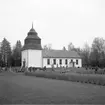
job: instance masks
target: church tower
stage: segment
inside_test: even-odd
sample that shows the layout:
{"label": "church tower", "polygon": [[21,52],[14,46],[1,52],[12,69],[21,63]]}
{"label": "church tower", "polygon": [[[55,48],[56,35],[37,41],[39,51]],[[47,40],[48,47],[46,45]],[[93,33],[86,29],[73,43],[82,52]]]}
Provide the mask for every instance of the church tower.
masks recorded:
{"label": "church tower", "polygon": [[31,67],[42,68],[42,50],[41,43],[41,39],[39,38],[37,33],[33,27],[33,23],[32,26],[32,27],[28,33],[27,36],[24,41],[24,45],[22,49],[22,53],[21,51],[22,55],[22,62],[21,60],[22,66],[27,67]]}

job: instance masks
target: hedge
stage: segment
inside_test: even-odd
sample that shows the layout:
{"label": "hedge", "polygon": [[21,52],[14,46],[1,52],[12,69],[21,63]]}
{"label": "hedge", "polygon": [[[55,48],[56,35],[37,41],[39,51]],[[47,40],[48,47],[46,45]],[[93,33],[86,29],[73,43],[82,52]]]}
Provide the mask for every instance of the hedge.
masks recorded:
{"label": "hedge", "polygon": [[25,75],[30,76],[42,77],[47,78],[61,80],[71,81],[75,82],[88,83],[99,85],[105,86],[105,76],[104,75],[94,74],[80,74],[74,73],[68,74],[64,74],[53,72],[38,71],[37,73],[37,71],[32,73],[30,72],[25,72]]}

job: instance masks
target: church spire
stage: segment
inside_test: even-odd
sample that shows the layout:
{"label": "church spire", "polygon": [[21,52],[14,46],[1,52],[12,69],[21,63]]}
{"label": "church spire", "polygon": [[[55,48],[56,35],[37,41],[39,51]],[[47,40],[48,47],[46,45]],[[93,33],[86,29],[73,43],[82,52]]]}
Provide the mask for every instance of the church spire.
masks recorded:
{"label": "church spire", "polygon": [[33,28],[33,21],[32,23],[32,30]]}
{"label": "church spire", "polygon": [[24,42],[24,46],[22,50],[31,49],[42,50],[41,43],[41,39],[38,35],[33,26],[33,22],[32,21],[32,26],[29,32],[27,33],[27,37],[26,37]]}
{"label": "church spire", "polygon": [[36,35],[37,35],[37,33],[34,28],[33,25],[33,21],[32,23],[32,27],[28,33],[28,35],[33,35],[31,34]]}

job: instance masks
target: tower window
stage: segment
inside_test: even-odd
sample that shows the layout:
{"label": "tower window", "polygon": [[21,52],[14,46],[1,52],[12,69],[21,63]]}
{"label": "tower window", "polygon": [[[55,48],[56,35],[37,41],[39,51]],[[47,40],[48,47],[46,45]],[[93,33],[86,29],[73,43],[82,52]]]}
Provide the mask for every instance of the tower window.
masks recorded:
{"label": "tower window", "polygon": [[62,63],[62,59],[60,59],[59,62],[60,66]]}
{"label": "tower window", "polygon": [[56,59],[53,59],[53,64],[56,64]]}
{"label": "tower window", "polygon": [[76,64],[78,65],[78,60],[76,60]]}
{"label": "tower window", "polygon": [[68,63],[67,58],[65,61],[66,66]]}
{"label": "tower window", "polygon": [[50,65],[50,59],[47,59],[47,64]]}

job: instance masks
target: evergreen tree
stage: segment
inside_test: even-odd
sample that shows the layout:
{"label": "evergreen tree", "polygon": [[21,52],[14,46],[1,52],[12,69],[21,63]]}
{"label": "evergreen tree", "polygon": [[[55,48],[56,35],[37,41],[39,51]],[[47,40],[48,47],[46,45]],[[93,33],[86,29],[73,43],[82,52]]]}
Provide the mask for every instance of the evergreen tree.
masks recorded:
{"label": "evergreen tree", "polygon": [[12,59],[12,65],[15,66],[21,66],[21,49],[22,47],[20,39],[18,42],[17,40],[15,47],[13,48]]}
{"label": "evergreen tree", "polygon": [[2,62],[2,66],[10,66],[11,64],[11,47],[9,41],[8,42],[6,38],[4,38],[1,44],[1,54]]}

